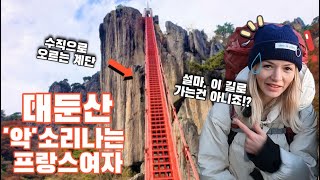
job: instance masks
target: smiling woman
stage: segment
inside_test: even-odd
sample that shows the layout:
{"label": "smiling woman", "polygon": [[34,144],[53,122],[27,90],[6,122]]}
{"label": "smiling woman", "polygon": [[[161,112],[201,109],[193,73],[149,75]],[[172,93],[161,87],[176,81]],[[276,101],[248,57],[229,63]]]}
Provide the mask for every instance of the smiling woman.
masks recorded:
{"label": "smiling woman", "polygon": [[[249,93],[252,98],[250,116],[245,115],[242,107],[218,103],[215,103],[209,113],[200,137],[198,163],[199,161],[201,179],[231,179],[244,180],[253,179],[257,180],[286,179],[294,180],[307,179],[314,179],[318,176],[317,163],[317,152],[316,127],[317,123],[315,113],[311,104],[315,93],[314,80],[312,75],[302,60],[298,39],[290,26],[278,26],[271,23],[257,30],[254,39],[254,45],[250,52],[248,67],[241,71],[236,80],[248,82]],[[292,142],[287,141],[285,134],[287,128],[291,128],[296,134]],[[231,130],[238,132],[230,145],[228,141],[228,135]],[[261,57],[260,61],[255,61],[257,54]],[[234,108],[235,114],[229,112]]]}
{"label": "smiling woman", "polygon": [[[282,113],[285,117],[284,119],[290,120],[294,120],[296,116],[299,100],[301,86],[299,72],[298,68],[293,63],[283,60],[266,60],[261,62],[261,69],[259,73],[255,75],[252,73],[250,73],[248,78],[249,90],[253,99],[253,106],[256,106],[255,110],[252,114],[252,123],[254,123],[256,119],[263,119],[262,114],[266,115],[270,110],[274,103],[278,103],[282,104]],[[293,128],[297,131],[299,126],[295,125]],[[257,107],[270,107],[262,109]],[[257,69],[258,64],[252,69]],[[296,123],[300,122],[296,119]]]}

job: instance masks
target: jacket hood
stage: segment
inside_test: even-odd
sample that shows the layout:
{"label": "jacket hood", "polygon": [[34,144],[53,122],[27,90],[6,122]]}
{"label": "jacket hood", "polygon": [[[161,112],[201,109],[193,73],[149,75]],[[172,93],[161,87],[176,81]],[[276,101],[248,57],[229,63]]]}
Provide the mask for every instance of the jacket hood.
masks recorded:
{"label": "jacket hood", "polygon": [[[312,102],[314,98],[315,94],[315,82],[312,74],[308,68],[307,65],[303,64],[302,67],[301,71],[298,73],[300,74],[301,86],[302,90],[301,91],[300,101],[299,110],[301,110],[309,106]],[[243,82],[247,82],[248,77],[248,73],[250,72],[248,67],[247,67],[242,70],[241,70],[237,76],[235,81]],[[276,113],[271,116],[277,116]]]}

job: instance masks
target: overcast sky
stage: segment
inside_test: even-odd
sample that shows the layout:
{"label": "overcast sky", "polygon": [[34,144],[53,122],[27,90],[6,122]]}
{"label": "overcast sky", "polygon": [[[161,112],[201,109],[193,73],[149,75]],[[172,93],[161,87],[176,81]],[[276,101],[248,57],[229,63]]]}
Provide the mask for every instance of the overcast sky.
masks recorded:
{"label": "overcast sky", "polygon": [[[133,7],[137,9],[142,13],[146,4],[146,0],[50,0],[1,0],[1,109],[4,109],[7,115],[17,112],[21,112],[22,97],[22,93],[30,92],[47,92],[51,84],[55,81],[60,81],[67,78],[70,84],[77,82],[83,83],[82,78],[93,74],[100,70],[101,59],[100,54],[99,25],[107,13],[115,9],[116,5],[120,4]],[[155,0],[150,2],[154,15],[159,15],[160,25],[164,32],[164,22],[169,20],[185,28],[191,28],[203,30],[211,37],[216,26],[225,22],[230,22],[236,26],[243,26],[249,19],[255,22],[257,15],[262,15],[267,22],[283,22],[287,20],[291,21],[297,17],[301,17],[305,24],[310,24],[315,16],[319,16],[319,0],[311,0],[307,1],[295,0],[270,0],[266,1],[242,0],[219,0]],[[80,67],[72,64],[72,55],[69,64],[63,64],[55,62],[36,59],[37,49],[44,44],[44,40],[48,35],[64,37],[68,39],[85,40],[89,43],[88,53],[96,55],[97,59],[95,68]]]}

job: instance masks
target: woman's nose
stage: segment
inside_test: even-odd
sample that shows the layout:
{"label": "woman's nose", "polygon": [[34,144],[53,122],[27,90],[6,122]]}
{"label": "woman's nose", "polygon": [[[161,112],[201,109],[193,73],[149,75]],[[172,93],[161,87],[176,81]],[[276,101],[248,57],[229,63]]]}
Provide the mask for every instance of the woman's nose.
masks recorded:
{"label": "woman's nose", "polygon": [[283,80],[282,79],[282,73],[280,68],[275,68],[271,76],[272,80],[277,81]]}

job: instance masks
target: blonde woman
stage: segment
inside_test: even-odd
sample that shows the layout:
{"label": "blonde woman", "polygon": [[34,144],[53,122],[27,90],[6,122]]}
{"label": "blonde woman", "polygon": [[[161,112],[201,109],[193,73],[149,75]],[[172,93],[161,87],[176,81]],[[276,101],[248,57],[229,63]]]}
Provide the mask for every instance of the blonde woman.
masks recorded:
{"label": "blonde woman", "polygon": [[[247,81],[249,94],[252,98],[251,108],[246,108],[219,103],[215,103],[211,109],[201,133],[198,158],[201,179],[219,179],[227,180],[231,179],[244,180],[274,179],[293,180],[316,179],[318,175],[317,152],[318,145],[316,132],[317,126],[316,115],[311,104],[315,94],[314,79],[307,67],[302,62],[302,57],[298,39],[289,25],[280,27],[271,23],[257,30],[254,39],[254,45],[249,56],[248,67],[241,71],[236,80],[241,81]],[[290,127],[296,135],[290,144],[285,137],[285,127]],[[238,132],[229,146],[228,142],[228,136],[235,124],[238,128]],[[230,109],[234,109],[235,114],[230,113]]]}

